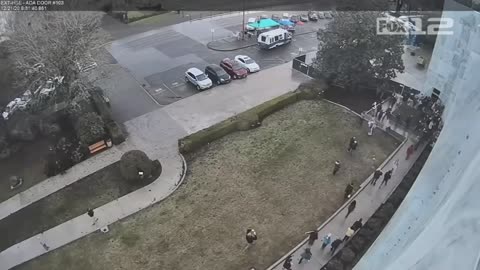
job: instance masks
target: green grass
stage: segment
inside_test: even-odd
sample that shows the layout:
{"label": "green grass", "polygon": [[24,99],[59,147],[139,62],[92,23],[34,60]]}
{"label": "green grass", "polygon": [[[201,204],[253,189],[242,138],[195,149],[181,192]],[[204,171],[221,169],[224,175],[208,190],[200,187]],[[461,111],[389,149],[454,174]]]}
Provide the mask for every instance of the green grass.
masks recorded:
{"label": "green grass", "polygon": [[[251,130],[232,133],[186,156],[188,164],[188,172],[183,185],[164,201],[112,225],[108,234],[92,234],[69,245],[25,264],[17,269],[55,270],[59,269],[84,270],[86,264],[92,265],[88,270],[121,269],[152,270],[157,269],[180,270],[191,269],[228,270],[244,270],[254,265],[259,269],[264,269],[303,239],[303,232],[315,228],[322,223],[342,205],[344,187],[352,181],[358,186],[400,143],[380,131],[369,137],[365,129],[359,127],[357,117],[334,105],[321,101],[299,101],[265,118],[260,127]],[[259,235],[259,240],[255,248],[247,252],[242,250],[245,246],[244,231],[248,227],[254,227]],[[346,150],[349,138],[355,134],[360,144],[352,157]],[[332,176],[333,163],[336,158],[343,163],[337,176]],[[61,260],[65,255],[73,259],[67,263]]]}

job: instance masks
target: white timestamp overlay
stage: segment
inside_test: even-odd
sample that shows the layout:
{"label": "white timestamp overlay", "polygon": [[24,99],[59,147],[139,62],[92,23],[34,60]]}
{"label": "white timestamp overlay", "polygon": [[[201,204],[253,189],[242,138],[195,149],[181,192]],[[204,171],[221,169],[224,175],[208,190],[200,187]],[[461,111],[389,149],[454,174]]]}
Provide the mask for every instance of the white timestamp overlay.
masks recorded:
{"label": "white timestamp overlay", "polygon": [[47,11],[51,8],[55,6],[63,6],[66,2],[62,0],[0,0],[0,11]]}

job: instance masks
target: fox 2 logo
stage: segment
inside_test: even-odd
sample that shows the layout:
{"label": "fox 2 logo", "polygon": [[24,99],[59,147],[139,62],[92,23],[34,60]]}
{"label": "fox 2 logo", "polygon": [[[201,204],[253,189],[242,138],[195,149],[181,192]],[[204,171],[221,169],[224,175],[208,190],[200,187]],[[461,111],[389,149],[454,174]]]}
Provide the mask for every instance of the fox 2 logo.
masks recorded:
{"label": "fox 2 logo", "polygon": [[453,33],[452,29],[454,25],[454,20],[451,18],[429,18],[427,21],[428,23],[426,32],[422,30],[422,18],[409,18],[409,22],[405,22],[398,20],[392,20],[388,18],[382,18],[377,18],[377,35],[404,35],[408,34],[421,35],[452,35]]}

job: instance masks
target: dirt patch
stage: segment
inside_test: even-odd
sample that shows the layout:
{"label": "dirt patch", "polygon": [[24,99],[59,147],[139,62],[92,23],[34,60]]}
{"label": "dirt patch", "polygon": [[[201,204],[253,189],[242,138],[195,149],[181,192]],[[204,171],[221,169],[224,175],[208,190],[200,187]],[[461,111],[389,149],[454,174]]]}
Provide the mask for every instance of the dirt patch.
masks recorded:
{"label": "dirt patch", "polygon": [[[110,226],[111,230],[108,234],[95,233],[17,268],[42,270],[67,269],[73,270],[96,269],[158,269],[181,270],[191,269],[230,270],[243,270],[253,266],[263,270],[304,238],[303,232],[315,228],[329,217],[343,202],[343,192],[347,182],[354,181],[357,187],[394,149],[400,143],[380,131],[368,138],[367,131],[359,127],[357,117],[332,104],[316,101],[301,101],[267,117],[259,128],[243,132],[235,132],[211,143],[188,157],[188,172],[184,184],[173,194],[164,201]],[[256,247],[246,252],[244,234],[247,227],[255,228],[259,237]],[[346,151],[348,140],[353,135],[357,136],[359,143],[358,151],[351,156]],[[343,165],[337,176],[332,176],[333,163],[335,159],[340,159]]]}
{"label": "dirt patch", "polygon": [[[96,208],[133,191],[149,184],[159,176],[161,171],[161,166],[157,166],[152,178],[142,182],[135,183],[124,180],[120,174],[119,161],[66,187],[8,216],[0,221],[0,231],[9,232],[0,239],[0,250],[3,250],[13,245],[39,233],[85,213],[88,208]],[[134,239],[128,237],[126,243],[134,243]]]}

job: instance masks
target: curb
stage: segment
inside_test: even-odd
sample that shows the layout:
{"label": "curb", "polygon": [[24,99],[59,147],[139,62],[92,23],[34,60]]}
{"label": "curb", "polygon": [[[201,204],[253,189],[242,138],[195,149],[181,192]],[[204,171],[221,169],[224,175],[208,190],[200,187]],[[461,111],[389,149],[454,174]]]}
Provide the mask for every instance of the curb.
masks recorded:
{"label": "curb", "polygon": [[[324,227],[334,218],[348,206],[350,202],[354,200],[367,186],[373,175],[373,172],[360,186],[360,188],[354,193],[350,199],[345,202],[342,206],[317,228],[317,230],[321,230]],[[298,250],[304,245],[308,242],[308,236],[296,246],[288,252],[278,260],[268,267],[266,270],[272,270],[279,265],[289,256]],[[383,168],[386,164],[392,160],[394,156],[398,153],[400,149],[408,140],[406,137],[403,142],[389,155],[379,167],[379,168]],[[324,99],[329,103],[344,108],[358,116],[362,117],[357,113],[349,109],[344,106],[328,100]],[[388,132],[387,134],[391,136]]]}
{"label": "curb", "polygon": [[[207,48],[208,48],[215,51],[220,51],[224,52],[229,51],[234,51],[246,48],[257,46],[257,43],[247,45],[239,46],[241,47],[222,48],[216,48],[210,44],[217,41],[221,41],[226,39],[228,38],[222,38],[224,39],[220,39],[212,41],[211,41],[206,44]],[[309,34],[316,33],[316,31],[310,31],[306,32],[297,34],[294,34],[292,38],[296,37],[294,36],[299,36]]]}

